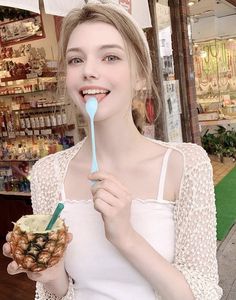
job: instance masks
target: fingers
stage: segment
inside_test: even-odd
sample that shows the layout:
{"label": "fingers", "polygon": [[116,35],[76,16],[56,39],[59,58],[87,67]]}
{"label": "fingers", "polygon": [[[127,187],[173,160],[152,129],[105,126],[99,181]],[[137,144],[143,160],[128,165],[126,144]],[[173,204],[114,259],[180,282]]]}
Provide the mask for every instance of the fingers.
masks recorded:
{"label": "fingers", "polygon": [[10,244],[9,243],[5,243],[2,248],[3,255],[7,257],[11,257],[10,258],[12,257]]}
{"label": "fingers", "polygon": [[26,270],[21,267],[14,261],[12,261],[7,267],[7,271],[9,275],[14,275],[22,273],[26,273],[29,279],[33,280],[34,281],[38,281],[42,276],[42,274],[38,273],[31,272]]}
{"label": "fingers", "polygon": [[[124,209],[128,205],[129,207],[131,200],[131,196],[128,192],[126,188],[115,178],[111,175],[107,173],[99,171],[99,172],[92,173],[89,177],[90,179],[97,180],[96,185],[95,183],[91,189],[93,196],[94,204],[94,208],[105,216],[112,215],[119,211]],[[115,211],[110,210],[115,207]]]}
{"label": "fingers", "polygon": [[8,232],[8,234],[6,236],[6,241],[9,242],[10,242],[12,234],[12,232]]}
{"label": "fingers", "polygon": [[128,193],[128,191],[125,186],[112,175],[108,173],[100,171],[92,173],[89,175],[89,179],[92,180],[99,181],[93,186],[95,186],[102,183],[107,182],[111,183],[111,182],[120,189]]}
{"label": "fingers", "polygon": [[92,186],[91,191],[94,197],[96,196],[97,192],[101,190],[105,191],[109,193],[115,197],[119,199],[125,199],[128,194],[129,194],[127,190],[122,185],[112,178],[108,178],[106,179],[105,179],[98,181]]}
{"label": "fingers", "polygon": [[16,275],[17,274],[26,272],[23,268],[19,267],[19,265],[14,261],[12,261],[12,262],[8,264],[7,269],[8,274],[12,275]]}
{"label": "fingers", "polygon": [[99,212],[103,214],[101,215],[107,216],[112,215],[112,207],[102,200],[98,198],[94,202],[94,208]]}
{"label": "fingers", "polygon": [[67,241],[68,245],[72,240],[73,238],[73,234],[68,232],[67,235]]}
{"label": "fingers", "polygon": [[97,200],[101,200],[108,205],[112,207],[119,207],[121,206],[122,202],[120,199],[115,197],[111,194],[105,190],[101,189],[99,189],[95,194],[93,198],[94,202],[95,205],[97,201]]}
{"label": "fingers", "polygon": [[99,183],[96,187],[95,186],[92,192],[93,196],[94,204],[97,200],[98,199],[103,200],[106,204],[111,206],[114,207],[122,207],[126,202],[127,204],[127,193],[123,192],[125,191],[120,190],[115,186],[113,186],[112,182],[111,184],[105,183],[107,182],[101,182],[103,183]]}

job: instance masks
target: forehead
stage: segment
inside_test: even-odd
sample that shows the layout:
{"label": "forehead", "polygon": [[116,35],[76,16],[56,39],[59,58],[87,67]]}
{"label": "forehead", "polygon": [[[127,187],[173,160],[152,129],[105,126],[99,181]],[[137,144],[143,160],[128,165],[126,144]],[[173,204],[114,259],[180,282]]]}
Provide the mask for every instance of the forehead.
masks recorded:
{"label": "forehead", "polygon": [[123,39],[121,35],[115,27],[109,24],[101,22],[96,22],[92,23],[87,21],[86,23],[80,24],[75,27],[71,34],[68,42],[67,49],[77,47],[83,47],[87,48],[92,47],[99,47],[106,44],[112,44],[117,45],[121,47],[125,50],[125,44]]}

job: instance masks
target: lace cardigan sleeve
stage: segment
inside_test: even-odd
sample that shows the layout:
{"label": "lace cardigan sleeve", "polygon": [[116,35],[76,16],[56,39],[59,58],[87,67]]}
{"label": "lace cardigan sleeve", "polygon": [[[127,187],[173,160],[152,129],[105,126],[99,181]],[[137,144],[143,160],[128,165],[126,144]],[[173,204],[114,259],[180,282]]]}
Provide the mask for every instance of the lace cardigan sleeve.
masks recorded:
{"label": "lace cardigan sleeve", "polygon": [[[57,191],[57,187],[58,183],[55,172],[54,167],[53,157],[47,157],[46,159],[42,159],[35,164],[32,170],[31,177],[31,189],[33,212],[34,214],[38,214],[51,213],[55,205],[56,204],[48,199],[58,199]],[[67,293],[63,298],[59,298],[45,289],[42,283],[36,282],[35,300],[73,300],[74,298],[73,282],[71,278],[69,278],[69,287]],[[44,174],[44,176],[41,175]]]}
{"label": "lace cardigan sleeve", "polygon": [[186,160],[185,170],[180,197],[177,204],[176,221],[177,225],[176,240],[176,252],[174,264],[178,270],[182,272],[191,288],[196,300],[219,300],[222,295],[222,291],[218,284],[218,269],[216,257],[216,214],[214,189],[212,175],[212,168],[208,157],[205,152],[201,147],[194,145],[190,150],[188,154],[191,158]]}

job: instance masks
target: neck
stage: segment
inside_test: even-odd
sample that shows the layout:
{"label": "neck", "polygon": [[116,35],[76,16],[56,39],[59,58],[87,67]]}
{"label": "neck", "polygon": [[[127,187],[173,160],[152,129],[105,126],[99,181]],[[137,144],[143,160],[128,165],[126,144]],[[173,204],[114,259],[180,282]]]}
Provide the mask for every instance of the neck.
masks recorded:
{"label": "neck", "polygon": [[[138,147],[143,139],[142,135],[138,131],[133,122],[132,115],[121,118],[115,117],[104,120],[100,122],[95,122],[95,131],[96,151],[98,163],[113,164],[118,164],[127,160],[129,153],[133,153],[134,149],[138,150]],[[87,141],[87,145],[91,150],[91,139],[90,132]]]}

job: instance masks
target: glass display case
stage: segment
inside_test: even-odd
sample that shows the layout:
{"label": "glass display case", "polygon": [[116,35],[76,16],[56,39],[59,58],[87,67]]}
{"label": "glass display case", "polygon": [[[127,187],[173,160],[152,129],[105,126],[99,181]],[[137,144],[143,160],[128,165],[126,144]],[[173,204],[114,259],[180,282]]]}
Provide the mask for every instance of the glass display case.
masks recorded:
{"label": "glass display case", "polygon": [[195,78],[199,117],[200,125],[220,125],[236,123],[236,39],[229,38],[231,39],[216,39],[204,42],[195,43],[193,49],[194,58]]}

